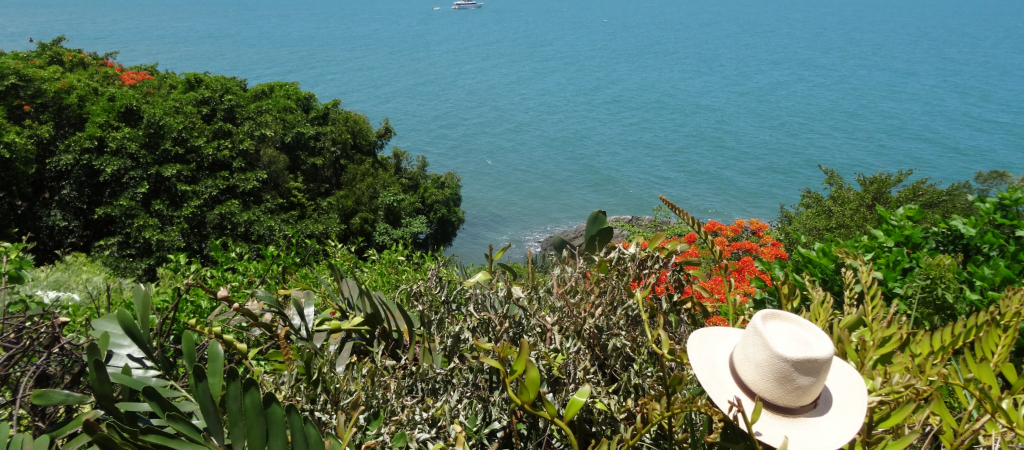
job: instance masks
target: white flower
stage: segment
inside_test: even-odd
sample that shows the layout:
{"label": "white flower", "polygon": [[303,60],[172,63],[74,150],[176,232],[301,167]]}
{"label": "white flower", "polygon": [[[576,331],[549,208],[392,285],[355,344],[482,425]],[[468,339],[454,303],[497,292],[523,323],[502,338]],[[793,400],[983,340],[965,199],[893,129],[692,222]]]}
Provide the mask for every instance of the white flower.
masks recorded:
{"label": "white flower", "polygon": [[49,304],[56,299],[62,299],[66,301],[71,301],[72,303],[76,303],[80,301],[80,297],[76,294],[53,291],[40,291],[35,291],[35,295],[40,295],[42,298],[44,303]]}

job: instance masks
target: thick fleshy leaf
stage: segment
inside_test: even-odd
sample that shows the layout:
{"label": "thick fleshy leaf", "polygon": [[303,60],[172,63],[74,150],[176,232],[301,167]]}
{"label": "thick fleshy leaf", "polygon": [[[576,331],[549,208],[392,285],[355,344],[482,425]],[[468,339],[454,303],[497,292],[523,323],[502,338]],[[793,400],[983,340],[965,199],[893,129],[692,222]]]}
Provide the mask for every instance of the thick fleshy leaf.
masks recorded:
{"label": "thick fleshy leaf", "polygon": [[148,289],[144,286],[140,284],[136,284],[132,289],[135,312],[138,319],[138,324],[141,331],[144,336],[150,336],[150,329],[149,324],[152,304],[151,301],[151,290],[152,286]]}
{"label": "thick fleshy leaf", "polygon": [[182,355],[185,368],[190,371],[197,361],[196,338],[190,331],[186,330],[182,334]]}
{"label": "thick fleshy leaf", "polygon": [[193,366],[193,384],[191,387],[193,397],[198,404],[200,410],[207,425],[207,430],[211,438],[220,446],[224,446],[224,432],[221,414],[217,403],[215,402],[210,390],[210,381],[205,369],[201,365],[197,364]]}
{"label": "thick fleshy leaf", "polygon": [[287,422],[291,443],[291,450],[309,450],[302,417],[297,408],[294,404],[288,404],[285,408]]}
{"label": "thick fleshy leaf", "polygon": [[465,286],[469,287],[479,283],[480,284],[486,285],[492,278],[489,272],[482,270],[472,277],[464,282]]}
{"label": "thick fleshy leaf", "polygon": [[545,411],[548,415],[549,420],[557,418],[557,410],[553,403],[544,395],[540,395],[542,402]]}
{"label": "thick fleshy leaf", "polygon": [[504,372],[504,368],[501,365],[501,364],[494,360],[490,358],[484,357],[480,357],[480,361],[497,369],[502,372]]}
{"label": "thick fleshy leaf", "polygon": [[[70,422],[60,428],[47,434],[53,440],[61,439],[70,434],[80,429],[85,420],[94,420],[102,416],[103,411],[99,410],[89,410],[78,415]],[[0,442],[4,442],[6,439],[1,429],[0,432]],[[4,423],[2,425],[6,426],[8,424]]]}
{"label": "thick fleshy leaf", "polygon": [[526,365],[525,375],[520,387],[520,399],[527,405],[531,404],[537,397],[539,392],[541,381],[541,377],[538,369],[531,359],[528,359]]}
{"label": "thick fleshy leaf", "polygon": [[307,446],[309,450],[325,450],[324,441],[319,431],[313,422],[308,418],[304,418],[303,422]]}
{"label": "thick fleshy leaf", "polygon": [[172,403],[159,393],[156,388],[150,386],[146,386],[140,391],[143,398],[153,411],[162,419],[166,420],[166,415],[172,413],[183,414],[176,404]]}
{"label": "thick fleshy leaf", "polygon": [[113,394],[112,386],[105,364],[99,359],[94,359],[89,362],[89,377],[90,385],[93,391],[93,395],[99,407],[110,414],[116,419],[120,419],[121,415],[115,406],[116,401]]}
{"label": "thick fleshy leaf", "polygon": [[496,252],[495,252],[493,256],[492,261],[496,262],[500,260],[506,251],[511,247],[512,243],[510,241],[509,243],[501,248]]}
{"label": "thick fleshy leaf", "polygon": [[567,423],[572,420],[585,404],[590,396],[591,390],[591,384],[586,383],[572,396],[566,406],[563,421]]}
{"label": "thick fleshy leaf", "polygon": [[247,450],[265,450],[267,446],[267,423],[264,411],[264,404],[258,384],[253,378],[247,378],[242,382],[244,409],[245,430]]}
{"label": "thick fleshy leaf", "polygon": [[211,340],[210,344],[207,351],[207,372],[211,394],[215,404],[219,404],[222,393],[222,387],[224,380],[224,354],[223,349],[219,341]]}
{"label": "thick fleshy leaf", "polygon": [[516,379],[525,369],[530,350],[529,342],[525,338],[521,339],[517,358],[513,361],[512,370],[510,374],[510,379]]}
{"label": "thick fleshy leaf", "polygon": [[67,442],[62,446],[61,445],[61,450],[75,450],[90,442],[91,438],[88,434],[83,433]]}
{"label": "thick fleshy leaf", "polygon": [[5,443],[0,445],[6,445],[10,436],[10,424],[6,422],[0,422],[0,442]]}
{"label": "thick fleshy leaf", "polygon": [[92,397],[68,391],[53,389],[37,389],[32,391],[30,398],[32,404],[40,406],[65,405],[77,405],[86,404],[92,402]]}
{"label": "thick fleshy leaf", "polygon": [[242,383],[240,380],[240,376],[236,367],[231,367],[227,370],[226,379],[226,389],[224,405],[228,418],[228,437],[231,439],[232,450],[244,450],[246,441],[245,437],[246,429],[246,424],[244,418],[244,412],[242,388]]}
{"label": "thick fleshy leaf", "polygon": [[144,355],[134,355],[140,357],[144,356],[153,361],[155,360],[153,352],[148,341],[148,335],[143,335],[135,319],[133,319],[129,313],[122,309],[120,309],[115,312],[117,321],[122,330],[127,337],[142,351]]}
{"label": "thick fleshy leaf", "polygon": [[201,431],[199,428],[183,415],[175,412],[167,414],[164,419],[170,427],[182,435],[187,437],[197,443],[201,443],[204,442]]}
{"label": "thick fleshy leaf", "polygon": [[45,450],[49,450],[50,441],[50,437],[47,435],[43,435],[37,438],[36,438],[33,444],[33,449]]}
{"label": "thick fleshy leaf", "polygon": [[144,387],[149,386],[154,387],[164,398],[174,398],[183,395],[181,392],[157,386],[165,386],[169,384],[166,380],[155,379],[148,377],[143,377],[135,375],[127,375],[115,372],[109,374],[110,379],[114,382],[131,388],[137,391],[141,391]]}
{"label": "thick fleshy leaf", "polygon": [[268,437],[267,442],[267,450],[289,450],[287,428],[284,409],[280,402],[274,394],[267,392],[263,398],[263,402],[266,420]]}
{"label": "thick fleshy leaf", "polygon": [[177,450],[210,450],[206,446],[157,430],[150,427],[145,427],[139,434],[139,439],[151,443]]}

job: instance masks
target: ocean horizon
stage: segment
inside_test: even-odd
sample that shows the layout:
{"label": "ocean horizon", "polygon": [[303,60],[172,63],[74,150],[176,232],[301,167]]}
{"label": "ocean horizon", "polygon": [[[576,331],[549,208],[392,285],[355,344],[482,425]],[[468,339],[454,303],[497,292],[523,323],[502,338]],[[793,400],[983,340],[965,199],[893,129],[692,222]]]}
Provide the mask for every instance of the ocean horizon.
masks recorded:
{"label": "ocean horizon", "polygon": [[469,263],[480,262],[488,244],[514,243],[509,255],[519,257],[545,237],[579,224],[596,208],[614,215],[649,215],[660,193],[701,219],[776,218],[780,205],[797,203],[801,188],[819,188],[823,177],[817,165],[836,168],[852,182],[854,174],[914,168],[919,176],[947,183],[970,179],[976,171],[998,169],[1024,174],[1024,1],[897,1],[829,2],[806,0],[709,2],[672,0],[561,2],[530,0],[485,0],[483,9],[455,11],[439,0],[265,1],[46,0],[7,2],[0,9],[0,50],[33,49],[28,41],[67,36],[66,46],[99,52],[120,51],[117,60],[127,65],[157,62],[162,70],[214,73],[245,78],[252,84],[292,80],[324,101],[341,98],[344,107],[366,115],[375,126],[387,117],[398,133],[391,144],[428,158],[433,171],[456,171],[462,178],[466,223],[450,251]]}

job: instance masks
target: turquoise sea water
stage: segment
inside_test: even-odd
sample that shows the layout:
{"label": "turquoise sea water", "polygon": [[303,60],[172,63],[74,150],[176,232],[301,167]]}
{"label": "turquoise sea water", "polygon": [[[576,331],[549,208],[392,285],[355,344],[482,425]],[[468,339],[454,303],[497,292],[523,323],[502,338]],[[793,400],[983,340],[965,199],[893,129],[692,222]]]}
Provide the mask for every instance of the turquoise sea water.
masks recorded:
{"label": "turquoise sea water", "polygon": [[776,217],[780,203],[795,203],[799,188],[817,186],[823,178],[816,165],[836,166],[843,174],[918,167],[921,175],[948,182],[971,178],[975,170],[1002,169],[1024,174],[1024,1],[659,0],[619,1],[486,0],[482,10],[452,11],[448,0],[227,1],[223,0],[0,0],[0,49],[31,49],[28,38],[47,39],[66,33],[72,46],[100,52],[119,50],[121,63],[159,62],[161,69],[235,75],[255,83],[278,80],[296,81],[325,101],[339,97],[347,108],[366,114],[375,124],[387,116],[399,133],[393,144],[428,157],[433,169],[461,174],[467,222],[452,250],[475,262],[490,243],[513,242],[519,254],[540,238],[583,220],[592,209],[603,208],[611,214],[647,214],[662,193],[701,218]]}

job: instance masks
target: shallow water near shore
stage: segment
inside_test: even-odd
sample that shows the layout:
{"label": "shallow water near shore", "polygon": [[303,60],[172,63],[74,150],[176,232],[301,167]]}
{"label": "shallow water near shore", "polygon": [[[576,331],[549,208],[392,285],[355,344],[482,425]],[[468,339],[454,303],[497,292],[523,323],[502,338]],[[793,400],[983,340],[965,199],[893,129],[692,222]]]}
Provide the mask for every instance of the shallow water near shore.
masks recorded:
{"label": "shallow water near shore", "polygon": [[852,179],[853,173],[916,167],[921,175],[948,182],[969,179],[976,170],[1001,169],[1024,174],[1024,3],[1017,1],[890,1],[830,2],[803,0],[719,2],[676,0],[557,2],[534,0],[486,0],[480,10],[454,11],[439,0],[275,1],[36,0],[4,1],[0,11],[0,49],[32,49],[27,40],[69,36],[68,46],[101,52],[119,50],[122,64],[159,62],[162,70],[203,71],[247,78],[250,82],[295,81],[324,101],[339,97],[347,108],[366,114],[374,124],[388,117],[399,133],[393,144],[429,159],[433,170],[460,173],[467,221],[452,249],[467,262],[481,262],[488,243],[514,242],[513,257],[544,237],[582,222],[592,209],[606,209],[611,214],[648,214],[662,193],[700,218],[776,218],[780,203],[795,204],[803,187],[817,187],[823,177],[816,165],[833,166]]}

